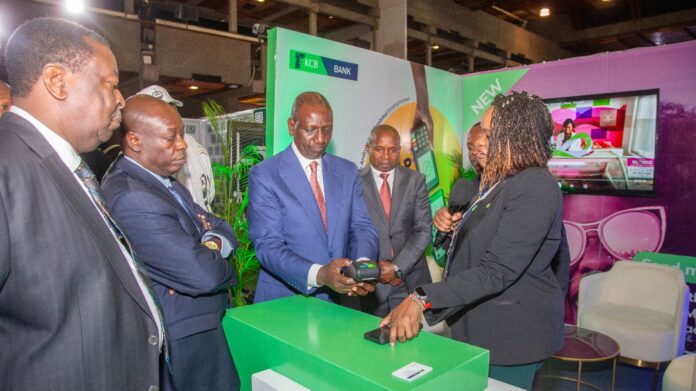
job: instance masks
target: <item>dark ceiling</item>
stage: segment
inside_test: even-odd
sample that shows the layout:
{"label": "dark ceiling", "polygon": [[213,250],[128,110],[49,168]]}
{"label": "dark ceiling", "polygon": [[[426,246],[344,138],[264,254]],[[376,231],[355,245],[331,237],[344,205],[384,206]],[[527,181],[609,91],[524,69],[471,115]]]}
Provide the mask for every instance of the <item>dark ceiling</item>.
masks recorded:
{"label": "dark ceiling", "polygon": [[[688,41],[696,38],[696,18],[689,19],[669,17],[683,11],[696,9],[696,0],[457,0],[453,0],[456,4],[474,11],[482,11],[556,41],[565,49],[578,56],[603,52]],[[258,22],[304,32],[308,31],[309,16],[306,9],[274,0],[238,0],[238,31],[243,34],[251,34],[251,27]],[[227,14],[228,0],[150,0],[160,18],[179,20],[183,18],[193,23],[212,28],[227,29]],[[466,72],[466,55],[442,48],[433,52],[433,66],[457,72]],[[353,25],[353,23],[330,15],[319,14],[317,31],[320,35]],[[326,3],[367,15],[371,9],[355,0],[321,0]],[[414,61],[425,62],[425,44],[417,39],[408,39],[408,58]],[[633,22],[639,27],[642,20],[662,16],[664,20],[641,27],[627,30],[613,28],[622,24]],[[476,58],[474,66],[476,71],[494,68],[502,65]],[[103,6],[117,8],[122,6],[122,0],[95,0]],[[539,9],[547,6],[552,14],[544,18],[539,16]],[[563,40],[558,41],[558,27],[563,27]],[[367,42],[351,42],[359,46],[365,46]],[[136,4],[143,4],[146,0],[136,0]],[[589,30],[594,30],[592,34],[581,34]],[[522,57],[516,62],[527,63]],[[449,32],[438,32],[445,35]]]}
{"label": "dark ceiling", "polygon": [[[668,15],[695,8],[696,1],[691,0],[517,0],[453,0],[457,3],[470,9],[486,12],[514,24],[540,27],[546,21],[551,22],[555,19],[562,19],[570,23],[571,30],[576,32],[589,29],[606,27],[624,22],[638,22],[643,19],[664,15],[666,20],[661,26],[613,34],[607,29],[608,34],[590,39],[572,39],[560,43],[562,47],[578,55],[584,55],[609,51],[623,50],[637,47],[654,46],[691,40],[696,38],[696,18],[687,21],[675,20],[671,24]],[[539,16],[539,10],[543,7],[548,7],[552,14],[545,18]],[[540,31],[541,35],[554,40],[553,32],[545,34]]]}
{"label": "dark ceiling", "polygon": [[[457,5],[470,10],[484,12],[557,42],[560,46],[576,56],[681,42],[696,39],[696,0],[453,0]],[[134,0],[137,13],[148,8],[154,17],[228,31],[228,0]],[[306,9],[277,0],[237,0],[238,33],[252,36],[252,26],[259,22],[271,26],[278,26],[308,33],[309,15]],[[457,73],[469,72],[469,59],[465,54],[442,47],[432,49],[432,66]],[[319,36],[356,24],[332,15],[320,14],[316,17]],[[355,0],[320,0],[320,2],[365,15],[376,16],[371,8]],[[195,92],[180,80],[170,80],[168,86],[184,96],[211,93],[228,87],[226,86],[207,85]],[[409,37],[407,44],[408,60],[425,63],[427,49],[425,41]],[[122,11],[125,0],[88,0],[91,6]],[[473,64],[474,72],[499,68],[504,65],[476,57]],[[436,36],[455,42],[463,42],[474,37],[462,37],[456,32],[437,30]],[[503,54],[500,49],[481,43],[480,50],[499,55]],[[513,54],[512,60],[522,64],[531,63],[523,54]],[[369,41],[354,40],[347,43],[369,48]],[[550,8],[550,16],[539,17],[539,10],[543,7]],[[409,28],[419,30],[421,26],[409,16]],[[14,20],[8,24],[13,28]],[[18,19],[22,12],[16,12]]]}

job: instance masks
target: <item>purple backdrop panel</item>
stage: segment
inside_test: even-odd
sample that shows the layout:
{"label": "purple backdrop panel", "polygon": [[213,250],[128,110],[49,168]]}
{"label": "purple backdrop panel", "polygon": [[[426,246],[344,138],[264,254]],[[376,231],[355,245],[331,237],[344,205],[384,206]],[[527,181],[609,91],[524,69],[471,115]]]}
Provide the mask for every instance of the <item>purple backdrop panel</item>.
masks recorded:
{"label": "purple backdrop panel", "polygon": [[[575,323],[578,280],[587,272],[607,270],[618,259],[650,246],[656,252],[696,256],[696,185],[696,71],[696,41],[677,44],[638,49],[533,65],[513,89],[528,91],[545,99],[651,89],[659,89],[658,131],[655,155],[655,198],[574,195],[565,197],[564,217],[572,242],[571,282],[567,302],[566,320]],[[639,219],[645,226],[637,232],[622,226],[632,219]],[[622,130],[626,112],[616,117]],[[599,232],[599,225],[605,220],[613,220],[613,224],[603,224],[604,232]],[[696,303],[691,303],[690,315],[696,313]],[[688,335],[689,341],[696,341],[696,334]],[[619,221],[613,219],[625,214]],[[636,210],[647,206],[648,210]]]}

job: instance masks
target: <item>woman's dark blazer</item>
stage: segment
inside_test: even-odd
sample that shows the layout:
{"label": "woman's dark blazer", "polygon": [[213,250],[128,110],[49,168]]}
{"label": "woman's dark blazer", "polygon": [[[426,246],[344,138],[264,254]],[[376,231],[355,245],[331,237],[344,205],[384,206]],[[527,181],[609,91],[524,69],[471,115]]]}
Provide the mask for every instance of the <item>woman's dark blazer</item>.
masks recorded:
{"label": "woman's dark blazer", "polygon": [[533,167],[506,178],[481,202],[465,222],[456,238],[442,282],[422,286],[432,305],[432,310],[426,312],[426,318],[430,324],[446,319],[454,339],[489,349],[491,365],[520,365],[543,360],[559,350],[563,343],[564,289],[567,284],[569,256],[563,234],[562,209],[562,193],[556,181],[546,168]]}

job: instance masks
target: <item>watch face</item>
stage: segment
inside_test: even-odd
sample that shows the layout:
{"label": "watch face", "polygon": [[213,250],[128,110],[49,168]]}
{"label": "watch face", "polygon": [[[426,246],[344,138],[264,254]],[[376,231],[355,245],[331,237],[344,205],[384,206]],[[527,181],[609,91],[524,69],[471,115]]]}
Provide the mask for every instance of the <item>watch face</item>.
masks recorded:
{"label": "watch face", "polygon": [[209,249],[214,250],[218,250],[219,248],[217,244],[211,241],[207,241],[202,244]]}
{"label": "watch face", "polygon": [[402,270],[400,269],[396,269],[395,272],[395,277],[399,279],[403,277],[404,274]]}

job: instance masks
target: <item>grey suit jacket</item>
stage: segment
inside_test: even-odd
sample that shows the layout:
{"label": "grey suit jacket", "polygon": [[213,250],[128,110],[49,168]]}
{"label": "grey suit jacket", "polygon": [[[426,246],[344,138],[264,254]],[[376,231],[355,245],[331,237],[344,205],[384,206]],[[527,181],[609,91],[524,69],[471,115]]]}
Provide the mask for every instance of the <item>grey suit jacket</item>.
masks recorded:
{"label": "grey suit jacket", "polygon": [[0,253],[0,390],[146,390],[159,385],[159,348],[156,340],[157,327],[143,295],[117,242],[88,196],[56,153],[36,129],[24,119],[12,113],[6,113],[0,120]]}
{"label": "grey suit jacket", "polygon": [[530,363],[545,359],[560,349],[563,341],[564,295],[569,260],[567,249],[558,250],[564,246],[562,227],[562,195],[557,182],[545,168],[530,168],[518,174],[507,178],[486,198],[480,203],[464,224],[454,242],[443,282],[422,286],[434,310],[426,311],[426,318],[430,324],[446,319],[451,328],[452,338],[489,349],[492,365],[517,365]]}
{"label": "grey suit jacket", "polygon": [[[432,218],[425,178],[421,173],[399,166],[395,168],[392,196],[390,221],[387,221],[370,165],[361,169],[360,174],[364,191],[364,197],[372,220],[380,233],[380,249],[378,259],[383,260],[390,259],[406,274],[405,283],[396,287],[385,284],[378,284],[375,294],[377,308],[369,312],[379,316],[384,316],[393,309],[411,292],[418,286],[432,282],[424,254],[426,248],[432,240]],[[391,256],[392,247],[395,255]]]}

